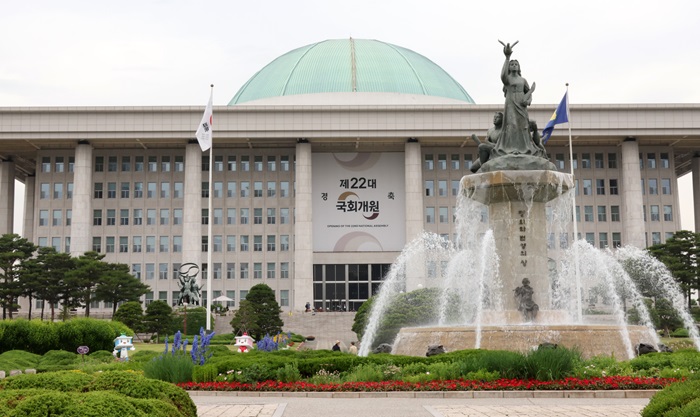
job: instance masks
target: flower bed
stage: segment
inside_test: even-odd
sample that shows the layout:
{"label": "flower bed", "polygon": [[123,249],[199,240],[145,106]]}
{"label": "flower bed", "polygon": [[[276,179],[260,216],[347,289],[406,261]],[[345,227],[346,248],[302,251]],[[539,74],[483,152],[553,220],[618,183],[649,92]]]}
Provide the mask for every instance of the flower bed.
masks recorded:
{"label": "flower bed", "polygon": [[551,381],[502,379],[491,381],[459,380],[439,380],[422,383],[413,383],[401,381],[366,382],[348,382],[336,384],[316,384],[305,382],[290,382],[268,381],[255,383],[223,382],[209,382],[199,383],[191,382],[176,384],[182,389],[197,391],[271,391],[296,392],[375,392],[398,391],[469,391],[560,390],[611,390],[660,389],[680,380],[675,378],[640,377],[612,376],[608,377],[581,379],[573,378]]}

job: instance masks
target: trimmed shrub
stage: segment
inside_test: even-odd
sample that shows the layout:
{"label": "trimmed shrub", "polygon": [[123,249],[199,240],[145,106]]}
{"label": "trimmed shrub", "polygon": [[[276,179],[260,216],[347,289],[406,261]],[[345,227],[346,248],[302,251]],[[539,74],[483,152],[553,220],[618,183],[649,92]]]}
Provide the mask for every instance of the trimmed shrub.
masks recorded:
{"label": "trimmed shrub", "polygon": [[58,371],[56,372],[33,374],[25,374],[17,375],[11,378],[6,378],[0,381],[0,388],[5,389],[26,389],[30,388],[45,389],[51,389],[61,391],[81,391],[93,381],[93,376],[82,372],[70,371]]}
{"label": "trimmed shrub", "polygon": [[64,370],[73,369],[78,365],[79,355],[75,353],[59,350],[51,350],[44,354],[37,365],[37,371],[42,372]]}
{"label": "trimmed shrub", "polygon": [[[700,380],[694,380],[673,384],[668,386],[657,393],[651,398],[649,404],[642,410],[641,417],[662,417],[670,415],[671,410],[676,410],[681,409],[692,402],[696,402],[700,396]],[[698,414],[688,414],[693,416]],[[696,407],[696,404],[691,407]]]}
{"label": "trimmed shrub", "polygon": [[0,354],[0,370],[8,371],[18,369],[23,370],[29,368],[36,368],[41,356],[36,354],[20,350],[11,350]]}

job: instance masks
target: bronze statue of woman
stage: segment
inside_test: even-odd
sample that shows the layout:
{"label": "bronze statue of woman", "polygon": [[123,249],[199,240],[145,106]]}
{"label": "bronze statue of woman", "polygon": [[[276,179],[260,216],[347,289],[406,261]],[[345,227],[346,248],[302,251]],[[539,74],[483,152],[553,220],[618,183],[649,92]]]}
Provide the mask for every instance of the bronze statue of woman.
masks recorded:
{"label": "bronze statue of woman", "polygon": [[544,157],[543,150],[534,143],[529,131],[529,119],[527,107],[531,104],[532,94],[535,89],[535,82],[531,88],[526,79],[521,76],[521,69],[518,60],[510,60],[514,46],[519,42],[505,44],[499,41],[504,47],[505,61],[501,73],[505,98],[505,108],[503,120],[503,126],[498,140],[492,152],[492,156],[501,156],[511,154],[530,155]]}

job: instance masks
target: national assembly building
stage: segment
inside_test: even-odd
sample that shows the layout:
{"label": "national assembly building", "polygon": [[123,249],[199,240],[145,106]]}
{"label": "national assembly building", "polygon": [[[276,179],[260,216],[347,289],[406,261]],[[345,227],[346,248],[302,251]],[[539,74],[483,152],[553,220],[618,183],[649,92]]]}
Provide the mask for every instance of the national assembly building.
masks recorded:
{"label": "national assembly building", "polygon": [[[375,40],[345,39],[323,41],[295,49],[277,58],[254,74],[232,97],[227,106],[214,106],[212,163],[208,151],[202,152],[194,134],[204,106],[112,107],[0,107],[0,234],[13,232],[15,179],[25,184],[23,236],[38,244],[77,256],[92,250],[106,255],[105,261],[127,264],[134,275],[150,287],[143,303],[160,300],[175,306],[179,295],[178,267],[191,262],[201,265],[200,280],[211,280],[211,295],[203,291],[202,298],[226,296],[235,310],[254,284],[269,284],[284,312],[303,310],[307,302],[325,311],[354,311],[377,290],[390,267],[406,244],[426,231],[453,240],[455,232],[455,210],[460,183],[478,156],[472,133],[483,139],[501,105],[476,105],[466,90],[439,66],[413,50]],[[600,249],[631,245],[643,248],[664,241],[680,228],[678,177],[692,172],[696,231],[700,230],[700,104],[572,104],[573,155],[570,159],[568,127],[558,126],[545,148],[558,171],[575,173],[575,217],[579,236]],[[557,104],[532,104],[528,116],[543,128]],[[566,246],[574,236],[550,236],[551,244]],[[90,311],[111,311],[111,305],[95,302]]]}

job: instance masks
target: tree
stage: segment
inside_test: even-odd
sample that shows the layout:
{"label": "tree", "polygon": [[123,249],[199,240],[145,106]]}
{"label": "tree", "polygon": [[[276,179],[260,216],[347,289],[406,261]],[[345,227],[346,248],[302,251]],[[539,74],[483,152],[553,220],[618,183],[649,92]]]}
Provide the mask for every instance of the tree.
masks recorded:
{"label": "tree", "polygon": [[22,267],[22,262],[30,258],[36,250],[36,246],[28,240],[16,234],[5,234],[0,237],[0,304],[3,310],[3,319],[7,319],[7,311],[9,308],[9,318],[13,319],[13,310],[18,307],[16,300],[23,292],[19,281],[19,277]]}
{"label": "tree", "polygon": [[76,267],[67,277],[67,282],[75,291],[76,302],[81,306],[85,306],[85,316],[90,317],[90,306],[96,287],[106,270],[107,264],[101,260],[106,256],[93,251],[89,251],[75,259]]}
{"label": "tree", "polygon": [[173,316],[173,310],[165,301],[159,300],[151,302],[146,308],[144,323],[144,330],[148,332],[152,332],[157,334],[157,340],[159,343],[159,337],[161,333],[169,333],[172,329],[174,323]]}
{"label": "tree", "polygon": [[234,316],[231,322],[232,326],[237,331],[241,329],[246,329],[249,334],[257,340],[261,340],[266,334],[275,335],[281,332],[284,323],[280,317],[281,310],[275,298],[274,292],[270,287],[265,284],[257,284],[250,289],[245,301],[241,302],[241,306]]}
{"label": "tree", "polygon": [[140,297],[149,291],[150,287],[140,282],[137,278],[130,274],[128,266],[124,264],[108,263],[105,268],[105,271],[100,282],[96,285],[94,299],[107,302],[111,302],[113,306],[113,314],[115,313],[118,303],[130,301],[138,301]]}
{"label": "tree", "polygon": [[[55,306],[60,302],[64,302],[64,307],[69,308],[73,298],[72,289],[66,286],[65,279],[66,275],[74,268],[74,261],[69,254],[57,252],[53,247],[43,247],[38,250],[37,257],[28,262],[31,279],[35,279],[38,286],[36,293],[37,297],[43,300],[45,305],[47,302],[51,307],[51,320],[53,321],[55,317]],[[44,307],[42,307],[42,319],[43,315]]]}
{"label": "tree", "polygon": [[120,306],[113,316],[113,320],[118,321],[126,325],[135,332],[140,332],[143,328],[143,310],[139,301],[129,301]]}
{"label": "tree", "polygon": [[678,282],[686,297],[689,310],[692,306],[692,294],[693,290],[700,291],[700,267],[698,264],[698,257],[700,254],[700,233],[694,233],[690,231],[682,230],[677,232],[663,244],[654,245],[648,248],[649,252],[658,259],[663,262]]}

